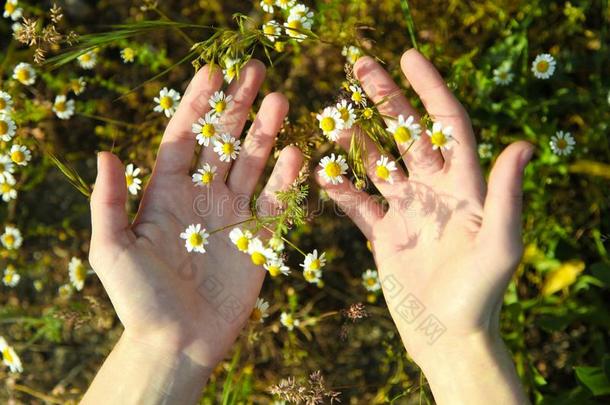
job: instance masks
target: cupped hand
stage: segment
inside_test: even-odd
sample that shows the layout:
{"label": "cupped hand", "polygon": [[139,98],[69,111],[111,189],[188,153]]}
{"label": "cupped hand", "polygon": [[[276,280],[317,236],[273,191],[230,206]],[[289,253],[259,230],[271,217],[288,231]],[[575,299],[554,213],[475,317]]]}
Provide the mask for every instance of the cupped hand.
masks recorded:
{"label": "cupped hand", "polygon": [[[532,155],[533,147],[525,142],[516,142],[505,149],[495,162],[487,187],[482,175],[477,156],[475,137],[466,111],[451,92],[433,65],[415,50],[409,50],[402,56],[401,67],[410,85],[420,98],[432,120],[452,127],[454,140],[450,149],[433,149],[430,137],[423,131],[420,138],[411,145],[407,143],[397,145],[404,158],[392,174],[393,185],[376,176],[376,165],[381,153],[368,138],[366,143],[368,175],[388,203],[387,211],[371,194],[355,189],[347,178],[342,184],[332,185],[319,178],[329,194],[352,219],[372,244],[386,301],[408,351],[416,361],[423,362],[431,351],[454,347],[459,351],[457,342],[468,342],[472,336],[497,336],[499,312],[505,291],[522,253],[521,230],[521,187],[523,170]],[[369,97],[387,119],[412,116],[418,121],[420,117],[385,70],[371,58],[363,57],[355,64],[354,71]],[[359,128],[342,132],[338,142],[345,150],[349,149],[350,141]]]}
{"label": "cupped hand", "polygon": [[[246,137],[237,160],[230,163],[221,161],[211,145],[203,149],[195,159],[196,139],[191,126],[210,109],[208,102],[213,93],[221,88],[223,77],[220,71],[206,66],[195,75],[163,136],[152,175],[146,188],[135,220],[131,224],[125,209],[127,194],[124,168],[118,158],[109,153],[100,153],[98,157],[98,174],[91,201],[93,230],[90,254],[90,261],[106,290],[127,333],[134,339],[160,349],[179,350],[201,366],[212,367],[225,355],[249,316],[258,296],[265,273],[262,267],[253,265],[249,256],[237,251],[227,236],[233,225],[251,218],[250,201],[269,157],[277,134],[288,111],[288,102],[281,94],[273,93],[266,96]],[[226,92],[233,97],[233,104],[221,117],[224,132],[239,138],[265,75],[265,68],[261,62],[253,60],[246,64]],[[277,208],[275,192],[289,187],[297,176],[302,164],[302,157],[297,148],[289,147],[281,152],[272,174],[259,198],[264,215]],[[205,253],[188,253],[180,236],[190,224],[200,224],[209,232],[228,227],[211,235]],[[194,158],[198,169],[206,163],[217,167],[217,174],[209,187],[196,187],[191,178]]]}

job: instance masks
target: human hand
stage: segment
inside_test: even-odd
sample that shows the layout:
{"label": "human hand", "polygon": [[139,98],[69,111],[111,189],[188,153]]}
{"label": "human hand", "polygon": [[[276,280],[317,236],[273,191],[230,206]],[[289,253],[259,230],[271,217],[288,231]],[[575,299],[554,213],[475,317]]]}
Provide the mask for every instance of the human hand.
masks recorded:
{"label": "human hand", "polygon": [[[393,185],[376,176],[376,163],[380,158],[380,153],[372,141],[366,137],[368,175],[389,205],[387,213],[370,194],[355,189],[347,179],[341,184],[334,185],[319,179],[330,195],[352,219],[371,243],[387,303],[407,350],[428,376],[439,403],[449,395],[434,389],[434,382],[450,380],[448,375],[440,376],[443,363],[450,364],[454,380],[450,385],[458,385],[455,373],[466,372],[466,363],[481,365],[484,359],[490,360],[487,372],[506,376],[512,365],[506,357],[499,334],[498,320],[504,292],[522,255],[521,226],[521,186],[523,169],[533,154],[533,147],[525,142],[516,142],[503,151],[493,167],[487,188],[478,161],[475,138],[467,113],[450,91],[433,65],[415,50],[409,50],[402,56],[401,67],[407,79],[422,101],[433,121],[452,127],[455,140],[451,149],[433,150],[430,137],[424,133],[409,149],[409,144],[398,145],[409,173],[408,178],[401,164],[392,174]],[[384,69],[371,58],[363,57],[355,64],[354,71],[366,92],[384,116],[414,116],[417,122],[419,116]],[[341,133],[338,142],[347,151],[355,129]],[[502,399],[524,399],[509,393]],[[455,394],[451,403],[460,402]],[[510,382],[515,385],[513,369]],[[478,403],[472,395],[470,403]]]}
{"label": "human hand", "polygon": [[[288,109],[288,102],[282,94],[274,93],[266,96],[236,160],[231,163],[221,161],[211,146],[204,148],[198,158],[197,169],[206,162],[217,167],[217,174],[209,187],[195,187],[190,172],[197,141],[190,127],[210,109],[208,102],[211,95],[221,87],[223,79],[221,72],[206,66],[197,73],[166,130],[158,152],[157,161],[134,222],[130,224],[125,208],[127,193],[124,168],[118,158],[109,153],[100,153],[98,160],[98,174],[91,202],[93,230],[89,260],[102,282],[131,341],[141,342],[148,347],[184,355],[203,368],[214,368],[227,352],[249,316],[258,296],[265,273],[261,266],[253,265],[248,255],[239,254],[227,236],[233,225],[252,217],[249,204]],[[265,74],[262,62],[252,60],[244,66],[238,79],[230,85],[227,93],[233,97],[233,104],[222,116],[223,131],[239,138]],[[274,193],[291,185],[301,169],[302,157],[298,148],[288,147],[281,152],[272,175],[259,198],[262,216],[277,208]],[[206,254],[188,253],[180,236],[190,224],[201,224],[208,232],[229,227],[210,236]]]}

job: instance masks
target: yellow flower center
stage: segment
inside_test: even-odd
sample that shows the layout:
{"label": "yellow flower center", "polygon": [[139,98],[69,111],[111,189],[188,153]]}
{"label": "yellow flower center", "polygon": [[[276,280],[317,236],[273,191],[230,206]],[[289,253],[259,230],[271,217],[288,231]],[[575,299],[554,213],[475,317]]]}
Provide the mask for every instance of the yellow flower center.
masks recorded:
{"label": "yellow flower center", "polygon": [[218,101],[215,105],[215,109],[216,113],[220,113],[224,112],[227,106],[226,101],[222,100],[220,101]]}
{"label": "yellow flower center", "polygon": [[334,118],[330,117],[325,117],[320,121],[320,126],[324,132],[330,132],[334,130],[336,126],[336,124]]}
{"label": "yellow flower center", "polygon": [[174,104],[174,102],[172,98],[168,96],[165,96],[161,98],[160,103],[159,103],[162,108],[166,110],[172,108]]}
{"label": "yellow flower center", "polygon": [[306,281],[311,282],[317,279],[315,270],[309,269],[304,272],[304,277]]}
{"label": "yellow flower center", "polygon": [[20,150],[15,150],[15,151],[11,153],[11,157],[12,161],[19,164],[25,161],[25,154]]}
{"label": "yellow flower center", "polygon": [[251,259],[254,264],[258,266],[265,264],[266,260],[266,258],[262,253],[258,252],[254,252],[251,256]]}
{"label": "yellow flower center", "polygon": [[338,177],[341,173],[341,168],[339,164],[335,162],[331,162],[326,165],[325,169],[325,173],[331,178],[333,178]]}
{"label": "yellow flower center", "polygon": [[319,259],[315,259],[310,263],[309,268],[312,270],[319,270],[321,267],[321,263]]}
{"label": "yellow flower center", "polygon": [[15,241],[15,237],[12,235],[10,234],[6,234],[4,238],[5,245],[10,246],[8,247],[13,246],[13,245]]}
{"label": "yellow flower center", "polygon": [[278,266],[269,266],[268,269],[269,272],[272,277],[277,277],[281,272],[280,267]]}
{"label": "yellow flower center", "polygon": [[339,110],[342,120],[346,122],[348,121],[350,117],[350,113],[348,109],[348,108],[343,107],[339,109]]}
{"label": "yellow flower center", "polygon": [[372,108],[365,108],[363,112],[363,116],[367,119],[371,119],[372,118],[374,113]]}
{"label": "yellow flower center", "polygon": [[302,24],[300,20],[301,19],[294,19],[288,22],[288,28],[290,28],[292,34],[292,31],[298,31],[302,29]]}
{"label": "yellow flower center", "polygon": [[14,277],[14,273],[13,272],[9,272],[5,274],[4,278],[4,282],[7,284],[11,284],[12,281]]}
{"label": "yellow flower center", "polygon": [[193,233],[189,238],[189,242],[192,246],[197,247],[202,245],[203,243],[203,237],[198,233]]}
{"label": "yellow flower center", "polygon": [[280,41],[276,42],[274,47],[277,52],[283,52],[285,49],[285,42],[278,42]]}
{"label": "yellow flower center", "polygon": [[566,140],[564,139],[558,139],[556,143],[557,148],[562,150],[566,148],[567,148],[568,144]]}
{"label": "yellow flower center", "polygon": [[22,68],[17,73],[17,79],[21,82],[27,82],[30,78],[30,73],[28,69]]}
{"label": "yellow flower center", "polygon": [[390,171],[389,170],[386,166],[381,165],[376,167],[376,175],[380,178],[384,180],[386,180],[388,179],[390,175]]}
{"label": "yellow flower center", "polygon": [[5,362],[11,364],[14,362],[14,359],[10,350],[9,347],[5,347],[2,352],[2,355]]}
{"label": "yellow flower center", "polygon": [[59,102],[55,103],[55,108],[57,112],[65,112],[66,110],[66,103],[64,102]]}
{"label": "yellow flower center", "polygon": [[236,244],[237,248],[241,251],[247,251],[249,244],[249,240],[246,236],[242,236],[237,240]]}
{"label": "yellow flower center", "polygon": [[409,129],[403,126],[401,126],[396,130],[394,134],[395,140],[399,143],[405,143],[410,141],[412,137]]}
{"label": "yellow flower center", "polygon": [[234,151],[234,145],[231,143],[227,143],[224,143],[222,147],[222,150],[225,155],[231,155]]}
{"label": "yellow flower center", "polygon": [[356,91],[352,93],[352,97],[351,97],[353,101],[359,103],[361,102],[363,98],[361,93]]}
{"label": "yellow flower center", "polygon": [[134,57],[135,54],[133,49],[129,48],[125,48],[123,52],[123,54],[124,60],[129,61],[133,61]]}
{"label": "yellow flower center", "polygon": [[8,193],[12,190],[11,186],[7,183],[2,183],[2,185],[0,187],[1,192],[4,193]]}
{"label": "yellow flower center", "polygon": [[204,137],[209,138],[213,137],[216,133],[216,129],[214,125],[215,124],[207,123],[202,126],[201,133]]}
{"label": "yellow flower center", "polygon": [[126,175],[126,183],[128,187],[132,185],[134,181],[134,177],[131,175]]}
{"label": "yellow flower center", "polygon": [[542,60],[538,62],[537,66],[537,70],[540,72],[544,73],[548,71],[549,67],[550,66],[548,62],[544,60]]}
{"label": "yellow flower center", "polygon": [[80,56],[81,63],[82,62],[90,62],[92,58],[91,54],[90,53],[86,53]]}
{"label": "yellow flower center", "polygon": [[7,122],[3,120],[0,120],[0,135],[4,135],[8,133],[8,131],[9,127]]}
{"label": "yellow flower center", "polygon": [[263,2],[267,5],[272,6],[274,4],[274,0],[263,0]]}
{"label": "yellow flower center", "polygon": [[4,110],[7,106],[7,102],[2,98],[0,98],[0,110]]}
{"label": "yellow flower center", "polygon": [[86,277],[87,273],[86,267],[82,265],[78,265],[75,270],[74,275],[75,275],[75,279],[79,281],[84,281]]}
{"label": "yellow flower center", "polygon": [[250,320],[254,322],[259,322],[262,318],[262,311],[258,308],[255,307],[252,311],[252,312],[250,316]]}
{"label": "yellow flower center", "polygon": [[214,177],[214,174],[211,172],[206,172],[202,175],[201,182],[205,185],[211,183]]}
{"label": "yellow flower center", "polygon": [[447,139],[445,135],[442,131],[437,131],[432,134],[431,139],[431,143],[436,146],[440,147],[444,146],[447,142]]}
{"label": "yellow flower center", "polygon": [[366,280],[366,284],[369,286],[374,286],[376,284],[376,280],[373,278],[369,278]]}
{"label": "yellow flower center", "polygon": [[275,35],[275,27],[270,24],[266,24],[263,29],[265,35]]}

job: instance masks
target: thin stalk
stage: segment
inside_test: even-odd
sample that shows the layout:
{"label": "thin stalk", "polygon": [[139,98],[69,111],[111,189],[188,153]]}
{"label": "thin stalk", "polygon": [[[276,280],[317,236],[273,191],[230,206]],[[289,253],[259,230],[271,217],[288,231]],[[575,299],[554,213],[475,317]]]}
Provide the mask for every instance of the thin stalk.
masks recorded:
{"label": "thin stalk", "polygon": [[416,39],[415,30],[415,26],[409,4],[408,0],[402,0],[400,1],[403,13],[406,19],[407,27],[409,33],[413,48],[419,51],[419,47]]}

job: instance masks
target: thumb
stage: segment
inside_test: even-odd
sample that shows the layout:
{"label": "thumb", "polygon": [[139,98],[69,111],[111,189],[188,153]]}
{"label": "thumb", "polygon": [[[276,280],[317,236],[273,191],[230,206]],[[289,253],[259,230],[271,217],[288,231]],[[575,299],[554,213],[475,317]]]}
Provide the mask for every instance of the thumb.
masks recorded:
{"label": "thumb", "polygon": [[126,231],[130,225],[125,206],[127,198],[127,191],[124,166],[116,156],[109,152],[99,152],[97,159],[98,172],[93,192],[91,196],[92,230],[92,245],[100,244],[103,246],[109,244],[124,243],[128,240]]}
{"label": "thumb", "polygon": [[487,195],[485,200],[483,221],[481,233],[486,240],[495,240],[501,246],[509,261],[514,262],[520,259],[522,247],[521,235],[522,193],[523,171],[533,154],[535,148],[527,142],[520,141],[512,144],[503,151],[493,166],[489,180]]}

